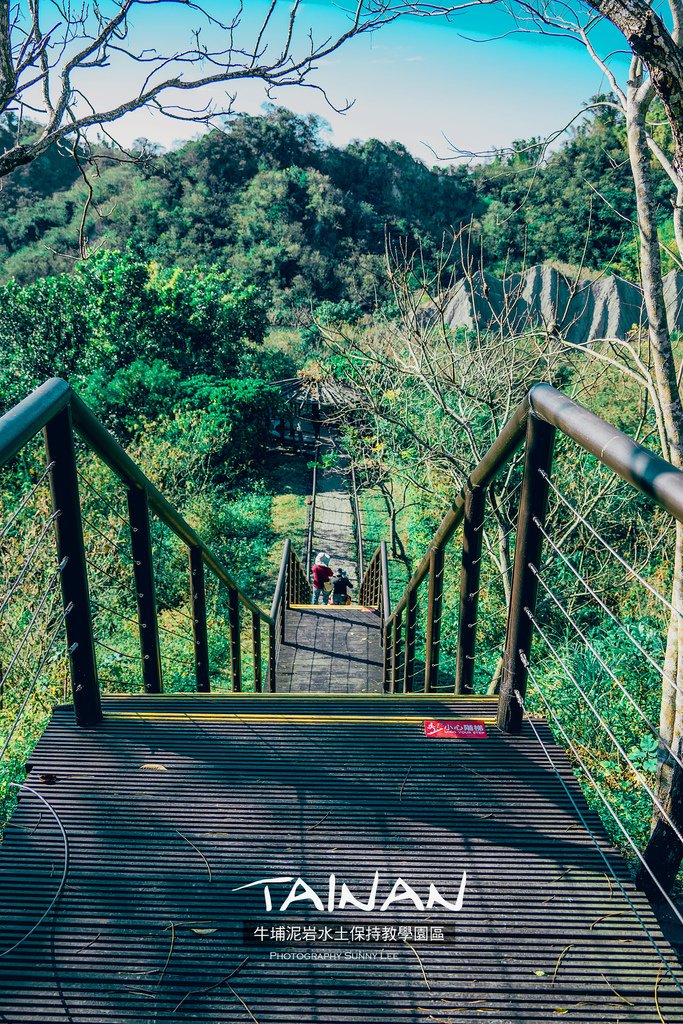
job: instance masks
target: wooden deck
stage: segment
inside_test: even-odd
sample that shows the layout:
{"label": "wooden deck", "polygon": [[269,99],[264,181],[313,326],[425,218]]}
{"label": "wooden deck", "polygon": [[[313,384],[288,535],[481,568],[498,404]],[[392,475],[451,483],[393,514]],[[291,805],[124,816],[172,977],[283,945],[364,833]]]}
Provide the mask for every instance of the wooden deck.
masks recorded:
{"label": "wooden deck", "polygon": [[[562,1018],[579,1024],[681,1024],[683,1001],[639,924],[639,916],[668,961],[677,963],[645,898],[633,889],[624,861],[610,849],[596,815],[587,809],[566,758],[542,723],[539,727],[557,768],[555,772],[527,723],[520,737],[503,736],[489,721],[487,739],[427,740],[424,718],[492,718],[495,700],[417,697],[193,696],[105,698],[105,723],[93,730],[76,730],[69,708],[57,709],[33,756],[27,784],[50,803],[63,828],[68,856],[65,885],[55,910],[18,950],[0,958],[0,1021],[39,1024],[159,1024],[289,1024],[447,1024],[473,1022],[546,1024]],[[66,845],[54,817],[33,793],[25,792],[0,847],[0,954],[29,931],[60,889]],[[382,901],[399,876],[425,899],[431,882],[452,901],[466,870],[467,883],[461,912],[435,906],[428,914],[403,901],[385,913],[327,909],[330,874],[365,901],[377,870]],[[272,883],[273,910],[265,911],[263,887],[242,888],[257,879],[300,875],[324,901],[323,913],[302,901],[279,913],[289,884]],[[336,939],[343,925],[378,928],[379,940]],[[276,937],[283,922],[316,933],[315,942]],[[266,941],[246,942],[244,922],[265,926]],[[423,927],[442,929],[448,940],[423,941]],[[584,827],[584,819],[597,834],[597,846]]]}
{"label": "wooden deck", "polygon": [[287,611],[285,642],[281,649],[276,670],[276,687],[278,692],[345,693],[383,693],[380,621],[376,612],[356,606],[320,606],[297,606]]}

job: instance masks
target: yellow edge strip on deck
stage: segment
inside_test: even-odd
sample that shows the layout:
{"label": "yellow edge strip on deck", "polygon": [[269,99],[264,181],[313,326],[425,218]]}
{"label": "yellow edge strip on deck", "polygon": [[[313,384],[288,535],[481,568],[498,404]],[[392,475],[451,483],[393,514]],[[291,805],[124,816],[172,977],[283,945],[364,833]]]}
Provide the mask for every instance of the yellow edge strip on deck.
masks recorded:
{"label": "yellow edge strip on deck", "polygon": [[[268,715],[253,713],[207,713],[196,717],[188,713],[172,712],[115,712],[106,713],[107,720],[153,720],[178,721],[190,719],[197,722],[218,721],[282,722],[304,724],[338,723],[419,724],[433,720],[419,716],[393,716],[329,715],[324,716],[287,714],[277,715]],[[483,722],[489,725],[496,725],[496,719],[484,716],[461,716],[449,720]]]}
{"label": "yellow edge strip on deck", "polygon": [[189,698],[209,702],[213,699],[231,698],[236,701],[255,698],[259,700],[274,699],[327,700],[366,700],[370,699],[392,701],[431,700],[435,701],[444,700],[449,702],[474,701],[498,703],[498,695],[465,694],[461,695],[450,692],[417,693],[343,693],[339,692],[331,693],[297,691],[291,692],[258,692],[244,691],[238,692],[217,690],[210,693],[185,692],[181,693],[141,694],[110,694],[105,692],[101,695],[103,700],[132,700],[141,699],[160,700],[185,699]]}

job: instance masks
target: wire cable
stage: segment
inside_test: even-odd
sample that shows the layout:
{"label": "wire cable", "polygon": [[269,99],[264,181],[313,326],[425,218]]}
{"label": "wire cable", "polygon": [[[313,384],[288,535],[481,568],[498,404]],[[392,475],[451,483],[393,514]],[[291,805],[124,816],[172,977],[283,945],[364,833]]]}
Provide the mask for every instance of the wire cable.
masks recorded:
{"label": "wire cable", "polygon": [[[578,816],[605,864],[654,949],[667,971],[677,989],[683,994],[683,988],[668,960],[626,891],[613,866],[602,848],[595,834],[588,824],[571,791],[567,785],[537,729],[533,719],[529,718],[523,699],[516,689],[514,694],[523,711],[527,714],[527,720],[533,732]],[[531,678],[533,679],[527,660],[520,650],[520,655]],[[561,726],[557,723],[565,738],[569,742]],[[683,921],[677,909],[674,907],[677,916]],[[611,806],[607,805],[610,812],[614,815]],[[616,819],[621,828],[620,820]],[[640,853],[636,850],[641,860]]]}
{"label": "wire cable", "polygon": [[[29,700],[38,682],[41,673],[56,639],[58,633],[66,618],[70,613],[74,606],[71,601],[63,611],[46,649],[43,654],[37,670],[33,677],[23,701],[17,714],[15,717],[10,730],[0,751],[0,761],[3,758],[11,739],[14,734]],[[68,652],[71,653],[76,649],[76,645],[72,645]]]}
{"label": "wire cable", "polygon": [[[564,608],[559,600],[540,575],[535,567],[530,563],[529,567],[545,591],[561,612],[610,678],[624,694],[635,709],[664,747],[683,769],[683,764],[661,735],[658,729],[651,721],[622,683],[611,668],[604,660],[587,638],[568,611]],[[525,608],[525,612],[539,628],[529,609]],[[673,684],[675,689],[681,692],[678,686]]]}
{"label": "wire cable", "polygon": [[12,670],[28,638],[40,612],[51,592],[54,586],[55,582],[60,576],[69,558],[65,557],[53,575],[32,616],[17,647],[16,647],[8,666],[0,680],[0,694],[2,694],[4,685]]}
{"label": "wire cable", "polygon": [[69,868],[69,846],[67,834],[59,816],[50,803],[36,790],[25,783],[9,782],[11,787],[21,790],[25,790],[39,799],[55,819],[62,837],[64,853],[64,859],[62,875],[56,893],[48,907],[38,920],[25,935],[11,946],[0,952],[0,957],[6,956],[23,944],[40,926],[54,909],[64,890]]}
{"label": "wire cable", "polygon": [[11,585],[9,590],[3,599],[0,605],[0,614],[2,613],[25,576],[36,554],[41,543],[49,529],[55,521],[61,514],[60,509],[52,513],[52,514],[44,525],[38,538],[23,566],[18,575]]}
{"label": "wire cable", "polygon": [[122,548],[126,546],[126,541],[122,539],[114,539],[102,531],[102,530],[83,515],[82,516],[82,520],[85,525],[94,532],[98,534],[104,541],[112,547],[118,548]]}
{"label": "wire cable", "polygon": [[572,504],[568,501],[543,470],[539,469],[540,474],[563,503],[603,546],[609,553],[613,555],[628,572],[632,576],[638,580],[651,594],[676,615],[683,618],[683,613],[678,609],[654,587],[625,559],[611,546]]}
{"label": "wire cable", "polygon": [[529,665],[528,659],[521,650],[519,654],[531,680],[548,713],[561,733],[568,747],[572,752],[577,763],[581,768],[598,796],[628,843],[652,879],[658,889],[678,920],[683,924],[683,915],[663,888],[642,855],[637,845],[600,789],[598,784],[578,752],[576,746],[571,739],[553,711]]}
{"label": "wire cable", "polygon": [[116,650],[108,645],[96,636],[93,641],[98,645],[121,658],[134,661],[138,660],[137,656],[132,655]]}
{"label": "wire cable", "polygon": [[86,563],[97,571],[113,580],[113,581],[120,589],[126,593],[130,593],[128,589],[119,579],[106,569],[105,569],[95,562],[86,557]]}
{"label": "wire cable", "polygon": [[645,778],[630,759],[608,723],[602,717],[571,671],[528,608],[523,609],[554,657],[578,691],[623,758],[629,766],[657,809],[670,826],[683,846],[683,836],[655,794],[651,789]]}
{"label": "wire cable", "polygon": [[106,507],[108,511],[112,512],[118,518],[127,525],[128,521],[125,516],[124,516],[111,506],[111,501],[98,490],[83,473],[79,469],[78,474],[79,481],[85,483],[89,490],[95,494]]}
{"label": "wire cable", "polygon": [[13,524],[39,488],[45,480],[49,473],[56,463],[52,460],[48,465],[42,475],[22,501],[0,532],[0,541],[4,538]]}
{"label": "wire cable", "polygon": [[656,670],[666,682],[676,689],[677,684],[663,669],[646,649],[632,635],[617,616],[612,612],[606,604],[590,586],[588,582],[579,572],[546,531],[539,519],[533,516],[533,521],[553,550],[563,561],[574,575],[585,587],[587,591],[605,612],[620,630],[631,642],[636,648]]}

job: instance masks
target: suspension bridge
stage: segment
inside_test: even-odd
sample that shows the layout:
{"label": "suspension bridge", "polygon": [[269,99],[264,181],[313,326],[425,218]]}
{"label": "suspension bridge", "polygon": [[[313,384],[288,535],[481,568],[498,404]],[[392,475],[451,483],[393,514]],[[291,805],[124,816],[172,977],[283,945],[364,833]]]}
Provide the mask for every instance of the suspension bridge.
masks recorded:
{"label": "suspension bridge", "polygon": [[[562,435],[675,519],[683,522],[683,474],[547,384],[531,389],[450,508],[402,595],[392,602],[386,544],[363,566],[360,537],[358,604],[335,608],[311,606],[310,575],[287,541],[271,608],[266,611],[238,586],[223,561],[148,479],[65,382],[52,379],[0,419],[0,466],[31,462],[33,471],[1,528],[3,539],[23,538],[23,561],[6,564],[2,610],[23,608],[2,635],[3,758],[14,757],[19,798],[0,845],[0,1020],[54,1022],[404,1022],[654,1022],[683,1022],[683,981],[676,923],[683,923],[672,889],[683,851],[682,751],[670,749],[645,716],[673,770],[673,786],[652,839],[644,850],[625,834],[632,862],[613,848],[597,811],[600,789],[589,807],[571,765],[592,779],[589,753],[573,744],[539,675],[537,657],[559,658],[542,620],[538,592],[554,588],[541,554],[561,549],[546,520],[555,439]],[[474,694],[483,531],[489,487],[521,450],[523,470],[515,518],[514,562],[500,695]],[[455,566],[460,575],[456,671],[444,667],[444,574]],[[11,741],[22,735],[34,701],[51,711],[21,774]],[[137,633],[138,653],[116,647],[123,627]],[[546,708],[543,718],[526,710],[532,691]],[[158,553],[162,532],[175,546],[165,563]],[[113,695],[108,680],[113,672],[128,684]],[[611,708],[592,709],[608,730]],[[37,470],[36,442],[42,431],[45,454]],[[68,692],[54,692],[63,665]],[[624,829],[604,794],[604,812]],[[91,475],[100,464],[111,490]],[[228,646],[212,641],[218,622]]]}

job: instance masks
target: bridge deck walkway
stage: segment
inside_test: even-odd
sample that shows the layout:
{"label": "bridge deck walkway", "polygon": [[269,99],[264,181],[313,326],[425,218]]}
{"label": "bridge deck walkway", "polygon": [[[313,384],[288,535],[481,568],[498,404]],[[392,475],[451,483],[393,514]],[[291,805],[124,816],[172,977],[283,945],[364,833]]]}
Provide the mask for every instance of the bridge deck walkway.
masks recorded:
{"label": "bridge deck walkway", "polygon": [[[34,752],[25,790],[5,835],[0,854],[0,954],[27,933],[59,890],[68,845],[66,879],[54,911],[15,952],[0,957],[0,1020],[46,1024],[122,1022],[305,1024],[536,1022],[683,1022],[683,1001],[639,924],[640,918],[667,959],[676,962],[646,899],[633,889],[626,863],[609,846],[595,813],[587,808],[566,757],[542,722],[537,725],[555,768],[527,722],[520,736],[502,735],[493,724],[495,699],[265,694],[105,698],[105,721],[95,729],[77,730],[70,707],[57,708]],[[432,882],[444,898],[453,902],[467,872],[462,909],[456,912],[437,904],[427,911],[407,899],[380,909],[399,877],[426,903]],[[443,740],[425,736],[425,719],[485,720],[487,738]],[[301,899],[280,912],[290,883],[271,883],[272,911],[266,912],[263,887],[245,885],[273,876],[305,879],[321,900],[322,910]],[[380,872],[374,910],[337,906],[343,882],[359,900],[368,901],[375,872]],[[283,923],[317,929],[315,945],[294,939]],[[264,926],[265,941],[245,939],[245,922]],[[370,939],[349,939],[351,926],[377,929]],[[335,875],[336,909],[329,911],[330,876]]]}
{"label": "bridge deck walkway", "polygon": [[295,606],[287,610],[285,637],[278,659],[276,675],[277,692],[303,691],[329,693],[383,693],[383,661],[380,634],[380,621],[376,611],[355,606]]}

